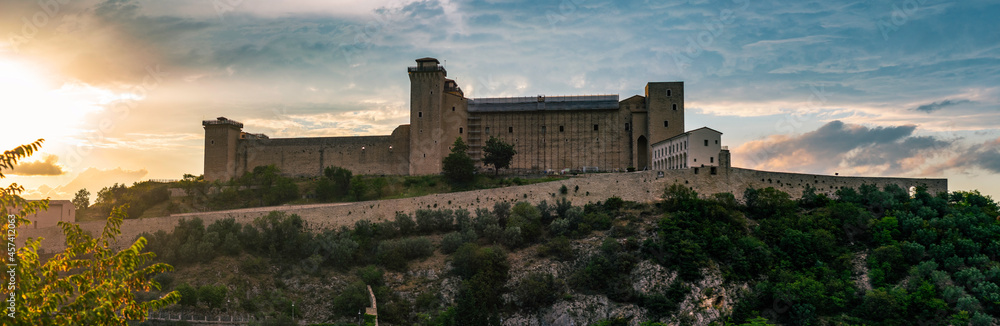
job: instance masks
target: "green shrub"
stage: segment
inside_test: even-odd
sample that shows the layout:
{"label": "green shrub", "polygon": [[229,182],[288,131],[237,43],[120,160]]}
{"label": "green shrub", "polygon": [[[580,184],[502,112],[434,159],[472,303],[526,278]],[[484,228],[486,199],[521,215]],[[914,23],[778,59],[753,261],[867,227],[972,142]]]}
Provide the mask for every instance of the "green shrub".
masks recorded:
{"label": "green shrub", "polygon": [[607,214],[603,213],[589,213],[584,216],[584,222],[590,226],[595,230],[606,230],[610,228],[612,223],[611,217]]}
{"label": "green shrub", "polygon": [[565,282],[561,280],[557,280],[549,273],[534,272],[527,275],[512,289],[516,305],[521,308],[533,311],[542,308],[550,306],[558,300],[562,296],[565,291]]}
{"label": "green shrub", "polygon": [[428,257],[432,255],[434,251],[433,243],[428,239],[423,237],[417,238],[407,238],[392,240],[388,240],[380,242],[377,248],[376,259],[381,265],[389,269],[400,271],[405,270],[408,262],[415,259]]}
{"label": "green shrub", "polygon": [[441,252],[445,254],[451,254],[456,250],[463,244],[469,242],[475,241],[478,237],[473,230],[470,229],[463,232],[456,231],[445,235],[441,242]]}
{"label": "green shrub", "polygon": [[501,244],[510,249],[515,249],[520,247],[525,244],[525,240],[520,227],[514,226],[508,226],[503,232],[500,242]]}
{"label": "green shrub", "polygon": [[396,214],[394,223],[396,228],[398,229],[401,236],[406,236],[411,235],[415,232],[416,228],[416,222],[411,218],[409,214],[398,212]]}
{"label": "green shrub", "polygon": [[346,317],[353,317],[357,318],[358,311],[367,307],[370,303],[370,299],[366,284],[362,281],[358,281],[347,285],[333,300],[333,306],[334,312]]}
{"label": "green shrub", "polygon": [[223,285],[212,286],[210,285],[205,285],[198,288],[198,300],[211,308],[216,309],[221,307],[228,292],[227,288]]}
{"label": "green shrub", "polygon": [[563,195],[569,194],[568,193],[568,189],[566,185],[562,185],[559,189],[559,193]]}
{"label": "green shrub", "polygon": [[557,260],[564,261],[571,261],[575,259],[575,254],[568,238],[561,236],[552,239],[547,244],[543,245],[539,248],[539,253],[543,256],[550,256]]}
{"label": "green shrub", "polygon": [[178,303],[184,306],[193,307],[197,306],[198,300],[198,290],[185,283],[183,283],[175,288],[176,292],[177,290],[181,296],[180,300]]}

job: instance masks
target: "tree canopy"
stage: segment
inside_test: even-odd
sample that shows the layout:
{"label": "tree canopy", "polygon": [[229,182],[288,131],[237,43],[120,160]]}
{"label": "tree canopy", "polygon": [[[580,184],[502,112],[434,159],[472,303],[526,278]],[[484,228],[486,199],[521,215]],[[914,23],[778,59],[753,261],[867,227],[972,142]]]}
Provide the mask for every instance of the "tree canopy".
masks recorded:
{"label": "tree canopy", "polygon": [[489,140],[486,141],[484,149],[483,148],[484,156],[483,161],[484,165],[490,165],[494,167],[495,175],[498,174],[498,170],[502,168],[509,168],[513,157],[517,152],[512,144],[507,143],[500,139],[492,136],[490,136]]}
{"label": "tree canopy", "polygon": [[467,153],[468,147],[461,137],[458,137],[451,147],[451,152],[447,157],[443,159],[442,168],[444,175],[453,182],[458,182],[462,183],[472,181],[474,177],[475,166],[473,160]]}
{"label": "tree canopy", "polygon": [[[94,238],[75,224],[59,222],[65,236],[66,249],[44,262],[39,258],[39,249],[42,239],[27,238],[25,246],[19,248],[4,260],[9,264],[16,264],[15,274],[10,276],[16,280],[3,287],[3,298],[13,297],[15,301],[6,303],[4,325],[125,325],[128,320],[144,320],[150,310],[154,310],[178,301],[178,292],[171,292],[157,299],[141,302],[135,299],[136,292],[159,289],[159,284],[151,279],[153,275],[171,270],[171,266],[161,263],[146,265],[155,255],[149,252],[142,252],[146,243],[145,238],[139,238],[129,247],[119,251],[114,250],[127,207],[113,209],[100,237]],[[8,234],[8,228],[31,224],[24,216],[48,209],[48,200],[28,201],[19,196],[24,187],[13,184],[0,190],[0,211],[13,215],[15,224],[3,223],[4,234]],[[3,170],[12,169],[18,161],[36,152],[44,140],[40,140],[5,152],[0,159],[0,180]]]}

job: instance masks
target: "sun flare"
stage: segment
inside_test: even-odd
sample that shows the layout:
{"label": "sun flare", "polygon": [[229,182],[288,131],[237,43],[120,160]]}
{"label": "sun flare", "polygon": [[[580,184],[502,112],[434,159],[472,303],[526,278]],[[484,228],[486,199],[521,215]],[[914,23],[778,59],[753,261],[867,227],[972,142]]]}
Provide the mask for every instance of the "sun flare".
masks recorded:
{"label": "sun flare", "polygon": [[48,142],[44,151],[52,149],[50,144],[56,141],[64,142],[91,129],[86,126],[85,120],[88,114],[103,110],[105,105],[128,95],[74,81],[65,81],[41,66],[29,61],[0,56],[0,121],[4,121],[0,147],[6,150],[44,137]]}

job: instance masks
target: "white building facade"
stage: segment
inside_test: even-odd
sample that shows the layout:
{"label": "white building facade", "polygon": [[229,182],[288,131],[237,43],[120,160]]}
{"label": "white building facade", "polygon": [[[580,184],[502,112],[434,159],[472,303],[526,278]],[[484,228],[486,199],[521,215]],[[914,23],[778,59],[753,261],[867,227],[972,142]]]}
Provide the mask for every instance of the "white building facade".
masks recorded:
{"label": "white building facade", "polygon": [[711,166],[719,166],[719,154],[721,150],[721,132],[707,127],[701,127],[678,135],[652,145],[652,154],[653,168],[657,170],[682,169]]}

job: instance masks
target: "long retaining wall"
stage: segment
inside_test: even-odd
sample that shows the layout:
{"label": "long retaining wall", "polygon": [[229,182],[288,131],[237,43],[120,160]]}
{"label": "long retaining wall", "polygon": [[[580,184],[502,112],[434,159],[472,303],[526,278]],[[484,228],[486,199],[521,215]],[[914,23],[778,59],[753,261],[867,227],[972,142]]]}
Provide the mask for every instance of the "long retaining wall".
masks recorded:
{"label": "long retaining wall", "polygon": [[[686,185],[703,195],[725,192],[734,193],[739,199],[747,187],[762,188],[771,187],[784,191],[797,198],[809,183],[817,189],[817,193],[832,194],[841,187],[858,187],[864,184],[874,184],[880,187],[894,183],[907,190],[912,186],[927,186],[930,193],[947,192],[947,179],[882,178],[817,175],[773,172],[734,168],[719,168],[714,175],[709,168],[699,168],[696,174],[694,169],[666,170],[661,177],[658,171],[595,174],[579,176],[564,180],[530,185],[440,194],[409,198],[362,202],[263,207],[211,212],[179,214],[164,217],[127,220],[123,222],[120,246],[128,245],[142,232],[172,231],[180,219],[201,218],[206,226],[217,220],[231,217],[240,223],[248,223],[275,210],[300,215],[312,230],[322,230],[352,225],[359,220],[381,221],[394,219],[396,212],[411,213],[415,210],[441,208],[474,210],[478,208],[492,208],[495,203],[524,201],[535,203],[545,200],[551,203],[564,197],[577,205],[600,201],[616,196],[628,201],[651,202],[661,197],[666,186],[676,183]],[[63,236],[59,227],[20,230],[17,241],[22,246],[26,237],[43,237],[42,248],[49,252],[64,249]],[[103,220],[79,223],[83,229],[99,235],[104,225]],[[563,184],[569,189],[568,194],[563,195],[558,191]]]}

